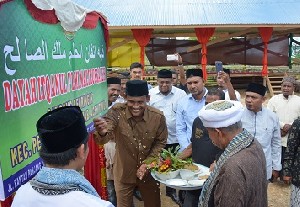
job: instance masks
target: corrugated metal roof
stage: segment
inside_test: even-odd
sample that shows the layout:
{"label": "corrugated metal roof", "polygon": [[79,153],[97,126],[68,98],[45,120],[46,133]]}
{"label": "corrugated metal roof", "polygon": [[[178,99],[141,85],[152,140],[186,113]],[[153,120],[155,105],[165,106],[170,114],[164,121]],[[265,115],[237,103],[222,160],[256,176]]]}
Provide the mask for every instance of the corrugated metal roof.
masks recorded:
{"label": "corrugated metal roof", "polygon": [[169,26],[192,25],[251,25],[264,25],[268,24],[275,25],[300,25],[300,0],[135,0],[102,0],[98,1],[92,0],[73,0],[74,2],[87,8],[102,12],[108,18],[109,26]]}

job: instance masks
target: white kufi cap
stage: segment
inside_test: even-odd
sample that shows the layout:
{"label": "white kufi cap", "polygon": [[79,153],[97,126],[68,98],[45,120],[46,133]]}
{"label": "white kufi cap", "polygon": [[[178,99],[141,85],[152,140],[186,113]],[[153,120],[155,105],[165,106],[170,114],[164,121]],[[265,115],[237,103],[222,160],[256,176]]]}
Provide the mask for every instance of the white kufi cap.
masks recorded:
{"label": "white kufi cap", "polygon": [[211,103],[203,107],[198,113],[200,119],[202,120],[204,127],[214,128],[218,128],[227,127],[236,123],[240,121],[241,120],[244,109],[242,104],[238,101],[220,100]]}

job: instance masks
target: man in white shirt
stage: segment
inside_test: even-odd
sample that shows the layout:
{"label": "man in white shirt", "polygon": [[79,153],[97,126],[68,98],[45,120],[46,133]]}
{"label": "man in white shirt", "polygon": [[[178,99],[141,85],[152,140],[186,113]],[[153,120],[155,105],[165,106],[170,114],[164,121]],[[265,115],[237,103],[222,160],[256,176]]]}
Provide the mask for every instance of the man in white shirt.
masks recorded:
{"label": "man in white shirt", "polygon": [[267,178],[269,181],[273,176],[273,180],[276,180],[282,167],[281,164],[281,142],[279,122],[278,118],[276,114],[270,110],[262,106],[262,105],[265,100],[266,87],[260,84],[250,83],[246,90],[246,99],[245,97],[246,108],[244,111],[242,118],[242,126],[255,137],[262,146],[265,155],[267,167]]}
{"label": "man in white shirt", "polygon": [[[166,118],[166,122],[168,131],[168,136],[167,140],[166,149],[171,149],[174,153],[175,148],[179,146],[178,140],[176,136],[176,118],[177,102],[181,99],[186,96],[186,93],[182,90],[176,87],[172,86],[172,71],[165,69],[163,69],[159,71],[158,70],[157,79],[158,86],[152,88],[149,92],[150,98],[149,105],[161,110]],[[166,187],[166,195],[170,197],[174,201],[179,204],[179,200],[176,195],[176,190],[172,188]]]}
{"label": "man in white shirt", "polygon": [[239,92],[235,90],[234,89],[231,83],[230,78],[230,70],[224,68],[223,71],[218,72],[217,77],[217,83],[220,90],[224,90],[223,91],[225,94],[225,100],[235,100],[240,101],[240,99],[241,97]]}
{"label": "man in white shirt", "polygon": [[[143,66],[142,64],[138,62],[135,62],[130,65],[130,80],[142,80],[143,72]],[[153,87],[149,84],[147,84],[148,86],[148,90],[149,90]]]}
{"label": "man in white shirt", "polygon": [[283,157],[285,151],[287,146],[287,143],[288,133],[295,119],[300,116],[300,97],[296,95],[294,95],[295,83],[296,83],[295,78],[290,76],[287,76],[283,78],[281,88],[282,93],[278,95],[273,96],[269,101],[267,107],[275,113],[276,113],[279,119],[281,134],[282,156]]}

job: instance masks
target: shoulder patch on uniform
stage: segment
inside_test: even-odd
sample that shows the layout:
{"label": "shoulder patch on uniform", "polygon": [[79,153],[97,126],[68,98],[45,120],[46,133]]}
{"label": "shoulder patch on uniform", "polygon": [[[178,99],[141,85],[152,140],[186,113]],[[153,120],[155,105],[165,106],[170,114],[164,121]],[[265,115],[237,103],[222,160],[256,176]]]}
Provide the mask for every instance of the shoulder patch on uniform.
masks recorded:
{"label": "shoulder patch on uniform", "polygon": [[148,106],[148,110],[159,114],[162,115],[163,115],[163,112],[151,106]]}
{"label": "shoulder patch on uniform", "polygon": [[115,109],[125,109],[126,107],[126,103],[117,103],[113,105],[112,108]]}

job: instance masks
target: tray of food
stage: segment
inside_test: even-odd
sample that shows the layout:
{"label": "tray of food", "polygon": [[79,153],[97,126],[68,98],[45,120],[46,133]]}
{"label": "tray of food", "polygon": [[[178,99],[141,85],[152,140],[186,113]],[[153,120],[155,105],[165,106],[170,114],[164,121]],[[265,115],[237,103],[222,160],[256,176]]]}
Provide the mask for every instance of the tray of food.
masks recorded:
{"label": "tray of food", "polygon": [[173,188],[183,190],[196,190],[201,188],[208,177],[210,173],[208,167],[198,164],[192,162],[191,158],[184,160],[178,158],[178,147],[173,154],[171,150],[167,150],[163,149],[163,151],[156,157],[146,160],[147,167],[151,172],[153,178],[161,183]]}

